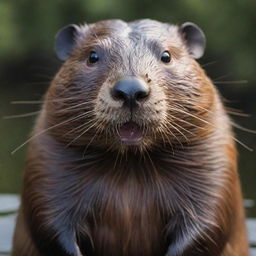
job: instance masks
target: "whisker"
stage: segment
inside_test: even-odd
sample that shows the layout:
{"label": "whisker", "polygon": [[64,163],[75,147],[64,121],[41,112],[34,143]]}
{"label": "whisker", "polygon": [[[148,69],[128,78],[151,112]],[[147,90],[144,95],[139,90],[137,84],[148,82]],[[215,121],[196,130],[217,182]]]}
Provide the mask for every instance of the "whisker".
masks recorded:
{"label": "whisker", "polygon": [[[115,169],[117,165],[118,160],[120,155],[120,151],[118,149],[116,156],[116,158],[114,162],[114,166],[113,169]],[[121,162],[121,159],[120,160]]]}
{"label": "whisker", "polygon": [[216,64],[217,63],[219,62],[217,61],[212,61],[201,65],[201,67],[205,68],[205,67]]}
{"label": "whisker", "polygon": [[249,114],[236,112],[230,110],[226,110],[227,113],[231,115],[242,117],[250,117],[250,115]]}
{"label": "whisker", "polygon": [[214,84],[246,84],[249,82],[246,80],[236,80],[232,81],[214,81]]}
{"label": "whisker", "polygon": [[42,82],[28,82],[27,81],[26,86],[43,86],[48,87],[51,81],[51,79],[49,80],[47,79],[46,81]]}
{"label": "whisker", "polygon": [[231,77],[230,76],[230,74],[224,74],[226,75],[222,75],[213,79],[214,84],[215,82],[216,81],[217,81],[223,78]]}
{"label": "whisker", "polygon": [[97,128],[96,129],[95,134],[94,135],[86,146],[83,152],[83,159],[85,156],[85,154],[88,148],[91,144],[97,135],[101,133],[99,133],[100,129],[100,123],[99,123]]}
{"label": "whisker", "polygon": [[197,108],[199,108],[207,112],[208,113],[213,114],[214,112],[199,105],[194,106]]}
{"label": "whisker", "polygon": [[79,115],[70,119],[66,120],[62,122],[52,126],[46,129],[45,129],[38,133],[32,136],[28,139],[15,149],[10,153],[13,154],[23,147],[24,146],[29,142],[39,136],[47,132],[48,131],[60,126],[68,122],[70,122],[78,119],[83,117],[84,113],[83,113]]}
{"label": "whisker", "polygon": [[[170,115],[170,119],[174,118],[175,119],[190,126],[192,126],[196,128],[205,130],[205,128],[195,125],[192,123],[182,119],[173,115],[168,114]],[[179,126],[177,127],[192,135],[194,135],[194,133],[185,128],[177,123],[174,124],[177,126]]]}
{"label": "whisker", "polygon": [[238,124],[233,121],[231,121],[231,123],[235,128],[239,128],[238,129],[249,133],[256,134],[256,130],[249,129],[242,126]]}
{"label": "whisker", "polygon": [[173,128],[181,134],[181,136],[183,136],[187,142],[188,141],[190,140],[186,137],[188,136],[184,136],[186,135],[180,131],[176,126],[177,126],[187,132],[191,134],[191,135],[195,135],[190,131],[189,131],[186,129],[182,127],[177,124],[173,125],[175,124],[171,124],[172,128]]}
{"label": "whisker", "polygon": [[163,131],[163,129],[160,130],[160,135],[161,135],[164,146],[165,148],[166,144],[165,137],[170,145],[171,145],[171,143],[168,136],[166,136],[166,135]]}
{"label": "whisker", "polygon": [[[56,99],[48,100],[50,99],[40,100],[15,100],[10,102],[10,104],[43,104],[45,102],[50,103],[54,103],[70,101],[75,100],[73,99],[77,100],[77,94],[76,96],[70,97],[65,97],[65,99]],[[92,101],[87,101],[85,102],[81,103],[87,105],[88,103],[88,105],[92,103]]]}
{"label": "whisker", "polygon": [[10,104],[41,104],[45,102],[43,101],[34,101],[36,100],[32,101],[34,100],[28,101],[29,100],[25,101],[11,101]]}
{"label": "whisker", "polygon": [[[121,156],[120,161],[122,160],[122,154],[120,152],[120,150],[118,150],[116,156],[116,158],[114,164],[114,168],[115,170],[120,154]],[[115,127],[116,130],[118,130],[117,125]]]}
{"label": "whisker", "polygon": [[146,153],[149,160],[152,166],[155,173],[157,173],[157,170],[151,157],[150,156],[149,151],[148,153],[148,149],[145,149],[145,153]]}
{"label": "whisker", "polygon": [[96,125],[98,124],[96,122],[94,123],[87,128],[79,135],[72,140],[65,146],[66,148],[70,146],[73,142],[77,141],[80,137],[84,135],[85,133]]}
{"label": "whisker", "polygon": [[[95,121],[96,120],[91,119],[93,120],[91,120],[87,122],[83,123],[77,127],[74,128],[68,131],[64,134],[64,136],[67,135],[71,134],[76,131],[79,132],[80,129],[82,131],[84,128],[85,127],[89,124]],[[84,117],[86,117],[85,115]]]}
{"label": "whisker", "polygon": [[61,113],[65,113],[69,110],[73,112],[74,111],[84,111],[89,114],[90,113],[95,112],[95,110],[94,109],[90,110],[86,110],[86,109],[81,107],[81,105],[87,105],[85,104],[79,103],[81,104],[79,104],[72,106],[62,109],[57,110],[56,113],[60,114]]}
{"label": "whisker", "polygon": [[3,119],[12,119],[24,117],[28,117],[36,115],[40,113],[42,111],[34,111],[36,112],[32,112],[21,114],[8,116],[4,116]]}
{"label": "whisker", "polygon": [[37,78],[47,79],[48,82],[51,82],[53,80],[54,76],[55,75],[50,76],[52,75],[38,74],[34,74],[34,77]]}
{"label": "whisker", "polygon": [[182,110],[178,108],[173,108],[172,106],[172,109],[178,111],[176,112],[180,112],[195,118],[196,119],[201,121],[209,125],[214,126],[213,124],[201,118],[186,111]]}
{"label": "whisker", "polygon": [[[174,118],[178,120],[183,123],[188,124],[186,125],[192,126],[198,129],[205,130],[207,130],[207,128],[199,126],[187,121],[184,119],[182,119],[173,115],[171,115],[171,118]],[[181,126],[176,123],[176,125],[185,131],[189,133],[191,133],[192,136],[194,134],[190,131]]]}
{"label": "whisker", "polygon": [[[170,145],[173,155],[174,155],[174,149],[172,144],[169,138],[168,134],[166,134],[166,132],[162,129],[161,128],[162,132],[161,130],[161,136],[163,133],[163,135],[167,140],[169,145]],[[177,140],[179,142],[178,138],[174,135],[173,135]],[[163,139],[165,142],[164,138]]]}
{"label": "whisker", "polygon": [[[87,105],[91,105],[93,103],[90,101],[86,102],[83,102],[73,106],[68,107],[67,110],[73,109],[77,109],[78,107]],[[92,111],[94,111],[93,109]]]}
{"label": "whisker", "polygon": [[[181,142],[175,134],[172,134],[174,133],[170,131],[169,126],[168,128],[166,124],[165,126],[164,126],[171,135],[174,136],[174,137],[182,147],[182,143]],[[188,139],[183,133],[179,131],[179,129],[174,126],[174,125],[169,123],[170,126],[171,124],[172,128],[173,128],[181,134],[185,139],[185,140],[189,140]]]}
{"label": "whisker", "polygon": [[229,107],[225,107],[225,109],[227,112],[227,113],[238,116],[245,117],[249,117],[252,115],[244,113],[241,111],[241,110]]}
{"label": "whisker", "polygon": [[239,140],[233,136],[231,136],[235,141],[246,149],[251,152],[255,151],[244,143]]}

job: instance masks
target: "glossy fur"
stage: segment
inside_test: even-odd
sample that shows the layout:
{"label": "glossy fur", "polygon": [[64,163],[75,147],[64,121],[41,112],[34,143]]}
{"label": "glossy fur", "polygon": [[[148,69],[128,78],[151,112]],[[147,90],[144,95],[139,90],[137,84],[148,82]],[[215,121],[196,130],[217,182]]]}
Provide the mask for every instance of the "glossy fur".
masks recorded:
{"label": "glossy fur", "polygon": [[[18,217],[14,241],[13,256],[37,256],[41,255],[62,256],[236,256],[247,256],[248,250],[241,194],[236,162],[236,150],[228,116],[225,112],[215,87],[202,69],[189,53],[183,36],[178,27],[149,20],[143,20],[127,23],[117,20],[110,20],[82,26],[77,36],[75,48],[54,79],[45,97],[45,102],[36,123],[28,150],[21,209]],[[113,99],[110,92],[116,82],[126,76],[135,76],[145,80],[150,88],[150,96],[146,99],[131,113],[130,109],[122,107],[121,102]],[[119,127],[130,119],[140,125],[144,135],[142,143],[138,146],[128,146],[121,143],[118,135]],[[87,62],[88,54],[93,50],[99,53],[100,61],[92,65]],[[172,61],[168,64],[161,62],[160,57],[165,49],[171,53]]]}

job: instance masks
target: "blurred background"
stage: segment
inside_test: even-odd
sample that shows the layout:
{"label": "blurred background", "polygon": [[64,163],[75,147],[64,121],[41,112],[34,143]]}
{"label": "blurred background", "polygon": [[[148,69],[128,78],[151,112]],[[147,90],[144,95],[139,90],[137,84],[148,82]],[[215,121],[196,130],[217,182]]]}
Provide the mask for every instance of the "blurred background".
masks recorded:
{"label": "blurred background", "polygon": [[[69,23],[83,24],[84,22],[91,23],[104,19],[119,18],[128,21],[144,18],[150,18],[175,24],[181,24],[186,21],[191,21],[199,25],[205,32],[207,39],[207,46],[205,56],[198,61],[203,66],[218,88],[225,99],[225,104],[232,113],[236,108],[239,115],[231,115],[237,124],[256,131],[256,54],[255,50],[256,44],[256,13],[256,0],[217,0],[213,1],[197,0],[181,0],[177,1],[165,0],[139,0],[75,0],[71,1],[57,0],[0,0],[0,193],[20,193],[26,148],[25,146],[12,155],[12,151],[26,140],[32,127],[36,114],[40,107],[39,101],[46,90],[51,79],[61,64],[57,59],[53,50],[54,36],[57,30]],[[253,207],[247,209],[247,217],[256,217],[256,207],[252,206],[256,199],[256,134],[234,128],[239,141],[247,146],[242,146],[238,143],[240,175],[245,199],[252,199],[246,202]],[[35,104],[29,104],[25,101],[35,101]]]}

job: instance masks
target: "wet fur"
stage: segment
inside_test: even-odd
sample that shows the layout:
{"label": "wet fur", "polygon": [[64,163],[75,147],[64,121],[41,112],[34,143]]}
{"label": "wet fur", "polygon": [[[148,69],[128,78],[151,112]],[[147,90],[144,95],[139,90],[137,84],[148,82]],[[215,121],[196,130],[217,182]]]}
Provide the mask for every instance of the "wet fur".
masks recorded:
{"label": "wet fur", "polygon": [[[236,151],[229,121],[217,92],[212,83],[198,64],[188,53],[184,40],[177,27],[145,19],[128,24],[115,19],[81,27],[81,33],[77,38],[76,47],[71,56],[63,65],[53,81],[45,97],[45,103],[32,134],[41,134],[31,140],[28,151],[21,210],[18,218],[14,240],[13,256],[61,255],[66,256],[84,255],[89,256],[150,256],[157,255],[176,256],[180,255],[215,256],[248,256],[242,201],[236,163]],[[111,99],[110,88],[121,78],[129,75],[140,77],[150,86],[150,98],[131,114],[129,109],[122,108],[120,102]],[[131,119],[139,124],[143,130],[144,138],[141,145],[133,147],[121,144],[118,138],[118,130],[121,125]],[[101,53],[101,62],[97,65],[88,65],[87,56],[93,48]],[[159,62],[159,55],[167,48],[172,55],[172,62],[167,65]]]}

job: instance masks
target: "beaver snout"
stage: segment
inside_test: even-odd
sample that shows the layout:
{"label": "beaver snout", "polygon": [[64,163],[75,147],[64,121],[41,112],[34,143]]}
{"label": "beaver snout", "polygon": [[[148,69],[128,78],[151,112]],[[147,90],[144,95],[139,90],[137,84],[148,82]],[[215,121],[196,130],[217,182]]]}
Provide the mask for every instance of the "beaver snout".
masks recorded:
{"label": "beaver snout", "polygon": [[150,91],[148,85],[142,80],[135,77],[127,77],[117,82],[112,89],[111,93],[114,100],[118,100],[123,102],[123,106],[130,107],[128,108],[133,108],[139,106],[149,95]]}

